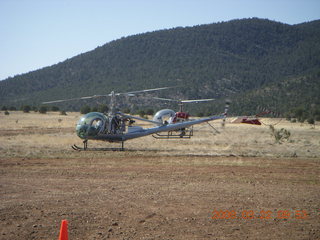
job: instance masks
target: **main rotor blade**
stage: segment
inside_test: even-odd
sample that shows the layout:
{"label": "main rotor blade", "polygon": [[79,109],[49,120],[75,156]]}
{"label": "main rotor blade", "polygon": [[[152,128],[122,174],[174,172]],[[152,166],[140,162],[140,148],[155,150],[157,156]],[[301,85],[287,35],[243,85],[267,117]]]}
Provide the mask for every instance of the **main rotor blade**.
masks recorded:
{"label": "main rotor blade", "polygon": [[212,101],[216,99],[195,99],[193,100],[182,100],[179,102],[184,103],[200,102],[203,102]]}
{"label": "main rotor blade", "polygon": [[202,102],[212,101],[216,99],[201,99],[185,100],[181,100],[169,99],[165,98],[153,97],[154,99],[166,101],[178,102],[183,103]]}
{"label": "main rotor blade", "polygon": [[96,95],[83,97],[75,98],[66,99],[58,100],[43,102],[41,103],[44,104],[57,103],[76,100],[93,99],[91,98],[105,97],[112,96],[113,94],[117,96],[122,95],[131,96],[135,96],[136,93],[141,93],[153,91],[157,91],[165,89],[173,88],[175,87],[163,87],[161,88],[148,89],[142,90],[129,92],[123,93],[115,93],[111,92],[110,94],[104,95]]}
{"label": "main rotor blade", "polygon": [[157,91],[166,89],[175,88],[173,87],[162,87],[160,88],[148,89],[136,91],[134,91],[123,93],[115,93],[115,95],[123,95],[134,96],[134,94],[148,92],[153,91]]}
{"label": "main rotor blade", "polygon": [[94,96],[89,96],[76,98],[72,98],[68,99],[58,100],[43,102],[41,103],[44,104],[56,103],[63,102],[77,100],[92,99],[92,98],[105,97],[110,95],[92,95]]}
{"label": "main rotor blade", "polygon": [[159,100],[167,101],[180,102],[179,100],[170,99],[157,97],[153,97],[154,99]]}

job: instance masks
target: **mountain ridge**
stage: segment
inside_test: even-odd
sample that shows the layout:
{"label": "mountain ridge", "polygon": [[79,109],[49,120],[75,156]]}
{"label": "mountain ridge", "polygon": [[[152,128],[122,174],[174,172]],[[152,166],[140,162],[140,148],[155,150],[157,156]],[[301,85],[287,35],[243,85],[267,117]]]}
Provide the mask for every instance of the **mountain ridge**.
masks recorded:
{"label": "mountain ridge", "polygon": [[[284,81],[306,77],[314,79],[313,89],[307,90],[313,92],[317,90],[318,76],[320,69],[320,20],[293,25],[285,24],[264,19],[253,18],[189,27],[181,27],[138,34],[118,39],[105,44],[92,50],[51,66],[7,79],[0,82],[0,102],[4,105],[20,105],[24,103],[37,105],[43,101],[108,93],[112,91],[127,91],[166,86],[184,85],[183,89],[176,89],[169,92],[169,96],[183,98],[213,98],[222,99],[227,98],[241,99],[240,95],[256,91],[269,85],[275,85]],[[74,102],[65,104],[66,108],[77,109],[82,104]],[[267,104],[271,107],[280,107],[271,101]],[[302,103],[306,105],[314,104],[309,100]],[[247,108],[240,104],[236,104],[238,109]],[[319,105],[319,97],[313,101]],[[282,112],[287,106],[280,106]],[[255,104],[250,104],[254,112]],[[235,108],[234,113],[242,113]],[[257,102],[253,97],[252,102]]]}

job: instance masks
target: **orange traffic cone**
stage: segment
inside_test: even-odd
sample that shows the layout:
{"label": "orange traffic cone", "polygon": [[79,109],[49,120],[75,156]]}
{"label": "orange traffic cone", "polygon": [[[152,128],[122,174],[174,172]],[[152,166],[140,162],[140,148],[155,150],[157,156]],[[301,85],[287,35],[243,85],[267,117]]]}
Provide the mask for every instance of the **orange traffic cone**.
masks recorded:
{"label": "orange traffic cone", "polygon": [[57,240],[68,240],[68,224],[67,220],[62,220],[60,230],[59,239]]}

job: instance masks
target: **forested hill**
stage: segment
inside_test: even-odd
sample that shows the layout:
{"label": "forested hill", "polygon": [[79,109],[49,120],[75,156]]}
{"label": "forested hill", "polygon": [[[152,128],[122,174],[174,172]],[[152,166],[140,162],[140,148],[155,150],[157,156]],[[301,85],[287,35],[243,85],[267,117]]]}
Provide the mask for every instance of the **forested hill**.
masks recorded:
{"label": "forested hill", "polygon": [[[113,90],[120,92],[167,86],[183,86],[163,93],[166,97],[179,98],[211,98],[224,99],[228,96],[234,103],[231,109],[234,114],[254,113],[258,106],[273,108],[281,112],[299,106],[307,108],[312,104],[320,104],[320,20],[296,25],[290,25],[263,19],[252,18],[190,27],[181,27],[135,35],[110,42],[89,52],[77,56],[55,65],[4,80],[0,82],[0,105],[14,106],[18,107],[23,104],[38,105],[43,101],[109,93]],[[59,105],[70,108],[77,108],[84,103],[74,101]],[[223,108],[217,103],[212,110],[219,111]]]}

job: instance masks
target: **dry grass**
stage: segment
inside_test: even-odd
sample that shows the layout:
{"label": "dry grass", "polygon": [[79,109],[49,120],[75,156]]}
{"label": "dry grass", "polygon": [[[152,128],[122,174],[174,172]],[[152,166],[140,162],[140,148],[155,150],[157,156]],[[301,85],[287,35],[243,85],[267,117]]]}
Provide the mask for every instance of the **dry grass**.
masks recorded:
{"label": "dry grass", "polygon": [[[177,156],[191,155],[216,156],[241,156],[264,157],[305,157],[318,158],[320,155],[320,128],[318,124],[313,128],[307,124],[293,123],[283,120],[279,123],[279,119],[262,119],[266,125],[259,126],[242,124],[229,124],[223,129],[220,122],[211,122],[220,133],[218,133],[206,124],[196,125],[194,128],[194,137],[191,139],[161,140],[155,139],[151,136],[135,139],[125,143],[126,149],[130,150],[130,154],[138,155]],[[82,156],[83,154],[71,150],[70,146],[74,144],[82,146],[82,141],[76,136],[74,128],[80,116],[80,113],[70,113],[66,116],[62,116],[57,113],[49,113],[45,114],[31,113],[11,112],[9,116],[0,115],[0,151],[2,156],[15,157],[43,157],[48,158],[55,157],[72,158]],[[289,140],[280,144],[276,142],[268,125],[277,123],[275,127],[276,130],[283,128],[287,129],[291,134]],[[104,142],[94,141],[89,141],[89,147],[114,147],[119,145]],[[109,154],[116,156],[124,156],[129,153],[110,152]],[[106,152],[95,152],[93,156],[104,156]],[[136,123],[148,127],[145,123]],[[93,155],[89,151],[86,156]]]}

